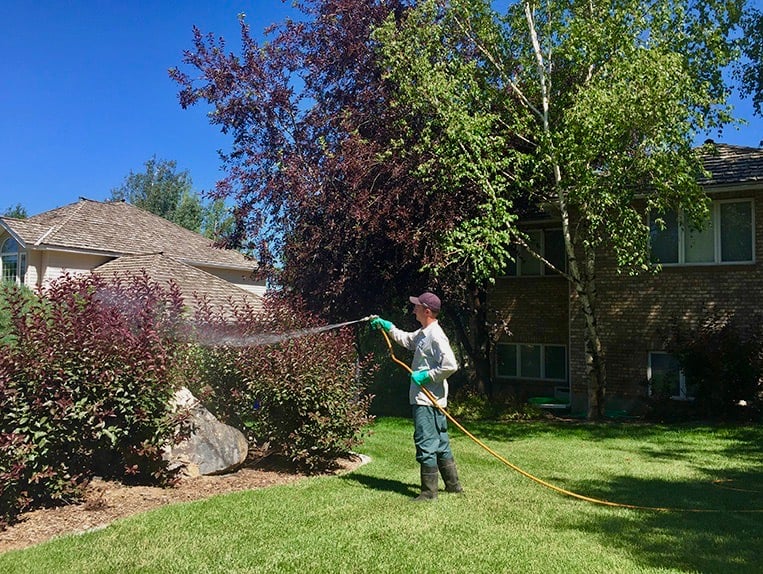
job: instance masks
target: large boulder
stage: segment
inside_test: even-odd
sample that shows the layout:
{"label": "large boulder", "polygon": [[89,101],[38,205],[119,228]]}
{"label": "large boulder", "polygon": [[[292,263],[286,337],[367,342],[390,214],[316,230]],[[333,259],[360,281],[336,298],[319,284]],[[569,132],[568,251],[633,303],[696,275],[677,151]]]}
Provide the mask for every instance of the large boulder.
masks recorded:
{"label": "large boulder", "polygon": [[171,468],[183,467],[183,472],[189,476],[221,474],[234,471],[245,462],[248,452],[248,443],[242,432],[231,426],[221,422],[199,402],[187,388],[183,387],[174,394],[173,405],[176,409],[189,411],[189,421],[192,430],[190,436],[179,444],[169,447],[165,452],[165,456],[169,461]]}

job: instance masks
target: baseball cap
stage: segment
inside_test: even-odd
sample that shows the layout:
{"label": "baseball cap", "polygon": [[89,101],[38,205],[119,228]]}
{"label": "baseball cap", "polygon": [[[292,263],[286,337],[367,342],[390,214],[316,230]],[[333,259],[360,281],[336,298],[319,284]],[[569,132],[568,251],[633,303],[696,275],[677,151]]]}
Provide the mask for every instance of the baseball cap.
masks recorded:
{"label": "baseball cap", "polygon": [[417,297],[409,297],[410,302],[416,305],[421,305],[428,308],[433,311],[440,311],[441,307],[441,301],[437,296],[430,292],[425,292]]}

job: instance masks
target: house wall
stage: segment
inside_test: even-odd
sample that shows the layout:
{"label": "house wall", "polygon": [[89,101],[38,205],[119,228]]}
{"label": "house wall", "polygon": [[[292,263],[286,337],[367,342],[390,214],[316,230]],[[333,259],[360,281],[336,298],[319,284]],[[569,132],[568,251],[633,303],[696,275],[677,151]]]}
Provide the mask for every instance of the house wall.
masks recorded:
{"label": "house wall", "polygon": [[265,281],[253,278],[250,272],[229,270],[199,266],[197,267],[219,278],[234,284],[250,292],[260,296],[264,296],[266,289]]}
{"label": "house wall", "polygon": [[[597,259],[597,282],[599,325],[605,352],[608,383],[606,394],[606,410],[642,411],[648,394],[647,373],[649,351],[664,351],[675,323],[687,328],[695,326],[704,315],[704,309],[747,315],[763,310],[763,189],[710,193],[713,200],[754,198],[755,262],[751,264],[698,265],[666,266],[658,273],[646,273],[634,277],[618,274],[613,256],[601,252]],[[502,341],[520,343],[548,343],[568,345],[568,371],[572,412],[586,412],[588,403],[588,384],[585,362],[584,321],[577,297],[565,280],[558,277],[512,277],[498,279],[490,294],[490,306],[509,320],[510,335],[503,337]],[[533,396],[548,396],[559,383],[494,378],[496,387],[521,399]]]}
{"label": "house wall", "polygon": [[[495,284],[489,295],[489,304],[492,310],[497,312],[501,318],[508,320],[508,329],[512,332],[501,337],[500,342],[515,343],[568,345],[569,285],[566,279],[559,276],[546,276],[544,277],[506,277],[497,279]],[[553,396],[555,387],[560,386],[560,382],[542,381],[522,379],[497,379],[494,368],[494,389],[500,395],[511,394],[519,400],[524,400],[533,396]]]}
{"label": "house wall", "polygon": [[[634,277],[616,274],[614,259],[606,253],[599,255],[597,281],[599,324],[605,351],[608,384],[606,409],[623,409],[636,413],[643,409],[648,394],[647,371],[649,352],[663,350],[676,322],[686,328],[695,326],[704,315],[703,309],[709,308],[721,312],[737,313],[746,316],[763,309],[763,193],[748,192],[713,194],[712,199],[754,198],[755,244],[755,263],[749,264],[667,266],[655,274],[647,273]],[[574,301],[571,308],[571,355],[570,374],[574,409],[583,410],[587,407],[587,380],[585,374],[582,314]]]}
{"label": "house wall", "polygon": [[28,254],[28,269],[25,283],[31,287],[43,287],[67,273],[74,275],[86,272],[112,259],[113,257],[93,255],[71,252],[44,251],[33,251]]}
{"label": "house wall", "polygon": [[43,256],[43,252],[37,251],[27,251],[27,268],[24,282],[27,287],[34,289],[40,285],[40,277],[43,270],[42,264]]}

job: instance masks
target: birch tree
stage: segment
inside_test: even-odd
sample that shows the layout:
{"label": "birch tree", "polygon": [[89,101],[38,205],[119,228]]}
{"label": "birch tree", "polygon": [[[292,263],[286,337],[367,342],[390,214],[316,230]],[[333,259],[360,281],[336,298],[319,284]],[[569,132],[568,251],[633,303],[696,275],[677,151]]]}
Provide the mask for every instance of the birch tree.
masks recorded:
{"label": "birch tree", "polygon": [[[606,397],[605,343],[600,336],[596,290],[597,255],[604,248],[614,254],[621,272],[634,273],[649,270],[649,220],[659,223],[668,210],[682,210],[688,225],[700,227],[708,216],[708,200],[697,183],[702,167],[693,144],[697,134],[733,121],[722,73],[738,53],[731,38],[745,9],[744,0],[531,0],[500,2],[481,0],[422,0],[401,19],[390,19],[376,34],[383,47],[388,80],[398,88],[395,97],[412,111],[405,121],[410,134],[440,133],[433,153],[442,171],[419,170],[434,189],[446,193],[467,186],[473,190],[477,214],[459,219],[455,228],[444,235],[444,257],[435,264],[440,273],[468,262],[477,277],[492,278],[505,269],[517,246],[554,267],[539,254],[517,223],[523,209],[542,208],[560,221],[567,255],[567,269],[556,269],[569,280],[585,320],[586,361],[588,374],[588,417],[600,418]],[[417,153],[416,146],[406,142],[396,153]],[[422,135],[409,140],[432,144]]]}

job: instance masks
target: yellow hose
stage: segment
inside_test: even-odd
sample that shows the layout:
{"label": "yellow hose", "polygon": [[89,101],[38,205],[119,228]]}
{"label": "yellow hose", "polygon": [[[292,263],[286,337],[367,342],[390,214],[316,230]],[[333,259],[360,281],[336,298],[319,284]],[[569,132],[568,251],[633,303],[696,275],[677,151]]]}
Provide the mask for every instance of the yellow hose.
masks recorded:
{"label": "yellow hose", "polygon": [[[600,505],[638,510],[673,512],[702,512],[706,513],[719,512],[725,512],[724,510],[710,509],[692,509],[644,506],[624,503],[613,502],[583,495],[558,487],[530,474],[524,470],[513,464],[472,434],[443,408],[439,405],[435,396],[426,387],[420,386],[422,390],[435,407],[443,413],[445,417],[474,442],[494,457],[513,470],[535,482],[558,493],[580,500]],[[384,337],[393,361],[403,367],[408,373],[412,373],[412,369],[405,363],[396,357],[389,337],[384,330],[380,329]],[[763,509],[740,509],[732,512],[753,513],[763,512]]]}

